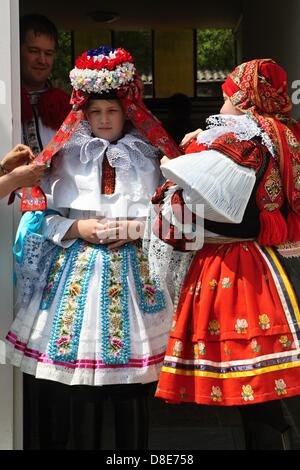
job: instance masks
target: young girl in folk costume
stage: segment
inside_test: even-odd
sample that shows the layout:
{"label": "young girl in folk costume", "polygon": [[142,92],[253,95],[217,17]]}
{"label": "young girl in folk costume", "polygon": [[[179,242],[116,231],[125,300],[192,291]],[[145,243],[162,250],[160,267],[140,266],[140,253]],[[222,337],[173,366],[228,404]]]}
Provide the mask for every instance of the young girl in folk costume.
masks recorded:
{"label": "young girl in folk costume", "polygon": [[[287,449],[284,433],[288,428],[282,413],[280,400],[300,394],[300,330],[299,293],[300,219],[300,126],[289,117],[292,106],[287,93],[287,77],[285,71],[272,60],[253,60],[237,67],[224,83],[223,88],[225,102],[219,115],[209,118],[209,129],[198,134],[197,141],[192,142],[186,151],[189,155],[182,156],[162,165],[162,172],[170,181],[160,188],[152,200],[162,208],[154,232],[167,243],[185,250],[186,234],[176,240],[181,227],[179,215],[187,205],[193,213],[194,224],[200,223],[196,208],[204,205],[204,245],[196,254],[184,281],[157,389],[156,396],[171,402],[195,402],[201,404],[222,406],[239,405],[246,431],[246,444],[248,448],[264,448],[271,432],[262,426],[270,426],[278,431],[279,445],[273,435],[273,444]],[[163,236],[161,229],[164,219],[173,220],[170,230]]]}
{"label": "young girl in folk costume", "polygon": [[[42,244],[43,254],[47,253],[45,265],[35,259],[34,241],[30,244],[30,232],[23,247],[21,268],[17,270],[22,283],[21,297],[22,305],[7,337],[9,362],[37,379],[43,379],[41,395],[42,447],[65,447],[68,436],[68,416],[69,394],[72,393],[72,428],[75,448],[100,448],[101,406],[104,398],[111,397],[115,406],[116,434],[116,448],[131,449],[145,448],[147,444],[147,426],[146,385],[157,380],[166,347],[170,325],[171,302],[167,292],[162,292],[149,277],[147,261],[138,242],[150,199],[160,181],[158,156],[159,150],[172,156],[180,154],[176,146],[142,102],[141,83],[130,54],[123,49],[100,48],[86,52],[77,59],[76,66],[69,75],[74,89],[72,99],[73,109],[54,139],[36,160],[48,160],[61,148],[52,163],[48,183],[48,191],[53,201],[52,208],[59,212],[47,214],[41,224],[38,220],[39,214],[27,213],[24,217],[41,228],[39,235],[46,239]],[[23,208],[38,207],[42,193],[37,190],[23,192]],[[39,279],[29,277],[32,263],[41,269]],[[94,411],[90,417],[86,407],[90,403],[94,404]],[[38,287],[46,276],[44,290]],[[57,429],[49,424],[57,419]],[[88,430],[94,421],[94,434]]]}

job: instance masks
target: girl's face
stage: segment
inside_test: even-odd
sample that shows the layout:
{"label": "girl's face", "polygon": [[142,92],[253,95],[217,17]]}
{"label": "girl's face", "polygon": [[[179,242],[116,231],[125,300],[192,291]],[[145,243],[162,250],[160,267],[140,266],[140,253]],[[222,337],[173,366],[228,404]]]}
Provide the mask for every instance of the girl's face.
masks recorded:
{"label": "girl's face", "polygon": [[86,115],[92,129],[92,131],[95,136],[106,140],[112,142],[119,139],[122,135],[124,126],[126,119],[123,109],[119,101],[114,99],[112,100],[89,100],[86,110]]}
{"label": "girl's face", "polygon": [[243,113],[236,108],[234,107],[229,98],[226,94],[223,94],[224,99],[224,103],[221,109],[220,110],[220,114],[233,115],[242,115]]}

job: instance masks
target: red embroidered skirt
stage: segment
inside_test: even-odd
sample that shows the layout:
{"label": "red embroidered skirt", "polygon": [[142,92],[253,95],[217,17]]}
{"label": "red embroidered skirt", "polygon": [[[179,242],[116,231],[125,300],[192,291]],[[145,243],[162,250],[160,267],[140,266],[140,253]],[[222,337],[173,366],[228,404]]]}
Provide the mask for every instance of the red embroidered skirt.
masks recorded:
{"label": "red embroidered skirt", "polygon": [[209,405],[244,405],[284,398],[300,394],[300,317],[298,303],[292,286],[273,249],[261,247],[253,242],[237,242],[229,244],[207,244],[196,255],[187,275],[175,315],[166,354],[157,389],[156,396],[171,402],[193,402]]}

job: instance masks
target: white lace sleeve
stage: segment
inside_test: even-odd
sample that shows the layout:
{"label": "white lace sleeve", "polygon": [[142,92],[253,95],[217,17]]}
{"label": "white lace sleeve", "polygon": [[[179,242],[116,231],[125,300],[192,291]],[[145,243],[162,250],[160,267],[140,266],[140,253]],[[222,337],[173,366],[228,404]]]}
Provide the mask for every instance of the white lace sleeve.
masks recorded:
{"label": "white lace sleeve", "polygon": [[58,215],[48,215],[45,219],[43,226],[43,234],[47,239],[51,241],[56,245],[60,246],[64,248],[68,248],[74,244],[76,240],[75,239],[63,241],[62,240],[65,235],[74,222],[76,220],[65,217]]}
{"label": "white lace sleeve", "polygon": [[143,244],[143,248],[146,255],[148,256],[150,277],[156,281],[162,288],[166,287],[172,299],[175,306],[176,306],[184,279],[194,255],[194,251],[186,252],[176,252],[172,246],[166,243],[155,235],[152,228],[158,215],[152,204],[149,204],[148,216],[145,225]]}
{"label": "white lace sleeve", "polygon": [[208,150],[197,153],[185,155],[172,160],[161,167],[164,176],[179,185],[183,190],[183,197],[186,204],[193,204],[193,208],[199,206],[199,217],[203,212],[204,206],[204,217],[209,220],[225,223],[241,223],[256,180],[255,171],[237,164],[226,156],[215,150]]}

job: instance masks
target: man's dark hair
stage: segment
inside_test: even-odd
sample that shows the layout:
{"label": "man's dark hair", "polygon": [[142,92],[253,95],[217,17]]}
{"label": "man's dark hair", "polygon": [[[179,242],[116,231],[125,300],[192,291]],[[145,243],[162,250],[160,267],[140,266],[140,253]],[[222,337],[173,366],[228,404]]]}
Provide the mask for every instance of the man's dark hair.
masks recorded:
{"label": "man's dark hair", "polygon": [[55,48],[58,49],[58,32],[56,26],[46,17],[42,15],[33,14],[23,16],[20,20],[20,42],[21,46],[25,41],[25,38],[28,31],[33,30],[34,34],[43,34],[48,36],[54,39],[55,43]]}

